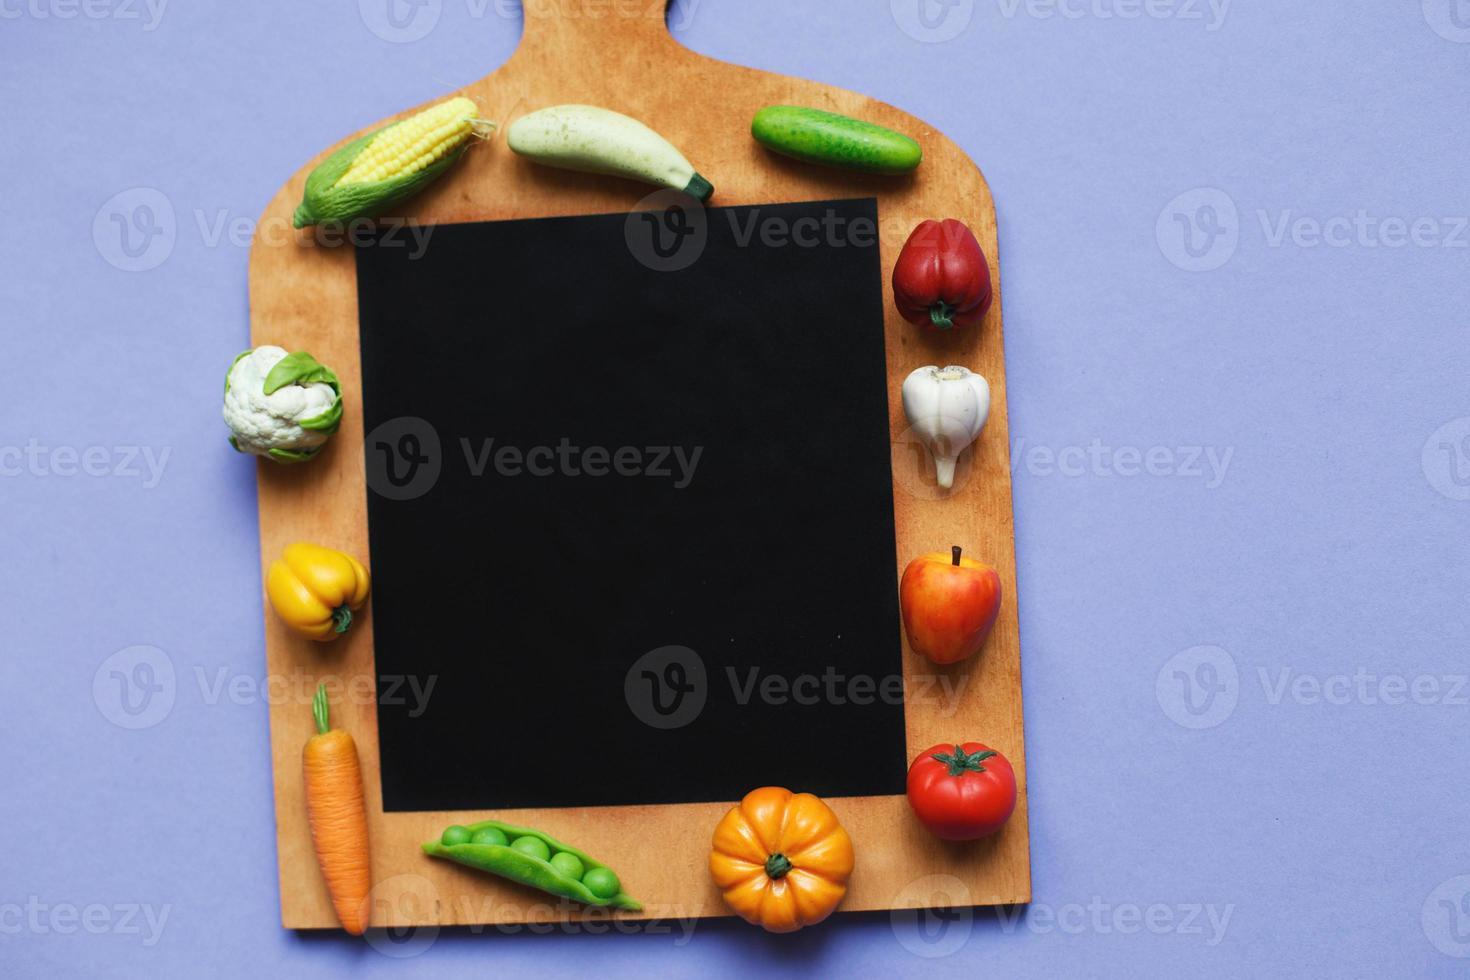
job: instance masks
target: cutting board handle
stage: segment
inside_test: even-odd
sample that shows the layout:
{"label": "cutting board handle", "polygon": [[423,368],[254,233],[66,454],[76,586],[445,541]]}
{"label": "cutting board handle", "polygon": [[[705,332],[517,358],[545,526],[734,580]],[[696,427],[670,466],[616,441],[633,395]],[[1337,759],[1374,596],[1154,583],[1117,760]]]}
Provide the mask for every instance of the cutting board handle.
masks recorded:
{"label": "cutting board handle", "polygon": [[674,43],[666,25],[667,3],[663,0],[522,0],[524,13],[523,37],[515,54],[518,59],[545,58],[547,64],[572,64],[626,57],[635,50],[647,51],[651,47]]}

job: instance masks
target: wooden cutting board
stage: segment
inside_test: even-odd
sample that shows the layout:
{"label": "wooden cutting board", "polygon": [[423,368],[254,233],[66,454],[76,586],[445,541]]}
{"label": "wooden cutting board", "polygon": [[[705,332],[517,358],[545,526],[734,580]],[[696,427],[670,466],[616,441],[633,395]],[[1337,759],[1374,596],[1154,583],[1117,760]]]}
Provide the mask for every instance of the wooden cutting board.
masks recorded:
{"label": "wooden cutting board", "polygon": [[[957,145],[918,119],[854,92],[720,62],[685,49],[667,33],[662,5],[525,0],[525,35],[508,63],[460,92],[476,100],[483,116],[504,126],[523,113],[560,102],[600,105],[643,120],[674,143],[717,188],[711,204],[730,205],[877,197],[883,267],[898,569],[915,555],[956,545],[1000,569],[1005,601],[984,654],[968,663],[937,669],[905,647],[907,755],[953,739],[984,741],[1010,757],[1019,779],[1020,801],[1007,827],[992,838],[962,846],[940,842],[917,824],[902,796],[841,798],[829,801],[854,840],[858,861],[844,911],[1017,903],[1030,901],[1028,830],[1008,431],[995,210],[984,176]],[[490,814],[382,812],[374,699],[374,656],[370,609],[346,638],[326,648],[288,633],[266,607],[267,672],[293,694],[270,702],[282,920],[291,929],[338,925],[313,853],[303,796],[300,751],[313,730],[309,699],[317,681],[335,679],[348,693],[333,699],[333,723],[355,735],[363,768],[372,842],[374,926],[513,923],[608,915],[559,905],[537,892],[422,855],[419,846],[453,822],[470,822]],[[338,372],[346,397],[342,426],[325,453],[306,466],[258,465],[262,571],[292,541],[307,540],[350,551],[369,564],[355,262],[351,247],[326,247],[309,232],[285,234],[307,175],[333,145],[294,174],[263,213],[250,258],[252,342],[309,351]],[[685,918],[727,914],[705,868],[710,834],[729,803],[503,811],[494,816],[563,838],[614,867],[646,912],[619,918]],[[400,209],[417,224],[433,224],[630,211],[653,189],[627,181],[548,169],[514,156],[500,136],[471,150],[448,176]],[[998,298],[982,328],[940,337],[919,332],[893,310],[889,274],[912,227],[930,218],[956,217],[970,224],[990,260]],[[915,176],[877,177],[801,164],[764,151],[748,134],[753,113],[769,103],[812,106],[880,123],[918,139],[926,155]],[[993,399],[989,423],[947,495],[936,488],[931,464],[909,431],[900,403],[900,383],[915,367],[962,364],[988,377]],[[423,109],[418,105],[365,131]]]}

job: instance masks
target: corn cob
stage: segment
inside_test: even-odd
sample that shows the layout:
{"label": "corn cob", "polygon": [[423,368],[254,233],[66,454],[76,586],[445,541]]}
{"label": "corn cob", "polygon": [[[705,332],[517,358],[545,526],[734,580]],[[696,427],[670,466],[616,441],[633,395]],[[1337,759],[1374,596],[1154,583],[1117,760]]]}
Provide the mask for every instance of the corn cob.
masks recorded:
{"label": "corn cob", "polygon": [[353,141],[324,160],[307,178],[303,200],[292,217],[296,229],[326,221],[343,221],[382,214],[384,210],[418,192],[447,170],[469,146],[473,137],[483,133],[489,125],[477,119],[475,102],[463,96],[453,98]]}

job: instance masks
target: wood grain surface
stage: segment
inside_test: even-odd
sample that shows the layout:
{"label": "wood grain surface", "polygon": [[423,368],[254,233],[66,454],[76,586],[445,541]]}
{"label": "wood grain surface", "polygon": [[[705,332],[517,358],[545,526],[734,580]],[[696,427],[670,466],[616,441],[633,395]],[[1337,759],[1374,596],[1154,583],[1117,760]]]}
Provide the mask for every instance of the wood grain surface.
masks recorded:
{"label": "wood grain surface", "polygon": [[[1021,790],[1017,811],[1000,834],[961,846],[938,841],[916,822],[902,796],[830,799],[854,841],[858,859],[844,911],[1013,903],[1030,901],[1027,797],[996,216],[986,181],[971,160],[943,134],[889,105],[842,89],[723,63],[686,50],[667,33],[662,3],[649,0],[525,0],[526,31],[508,63],[461,91],[502,127],[536,107],[573,102],[601,105],[641,119],[673,142],[716,187],[712,205],[736,205],[876,196],[879,206],[899,568],[915,555],[956,545],[999,568],[1005,594],[999,620],[981,657],[942,669],[904,648],[908,757],[939,741],[979,739],[1004,752],[1014,764]],[[372,923],[377,926],[513,923],[609,917],[426,855],[418,847],[447,826],[491,813],[382,813],[374,698],[374,657],[370,607],[344,641],[322,646],[288,633],[266,607],[267,673],[288,696],[270,699],[282,922],[293,929],[337,925],[313,852],[303,800],[301,751],[313,729],[309,698],[318,680],[333,681],[333,724],[353,733],[362,756],[375,878]],[[293,175],[263,213],[249,261],[252,342],[309,351],[338,372],[347,397],[341,429],[320,457],[305,466],[258,465],[262,572],[292,540],[307,540],[353,552],[369,563],[354,251],[320,232],[288,230],[306,175],[335,145]],[[705,868],[710,834],[730,803],[505,811],[493,815],[561,838],[614,867],[646,911],[617,918],[686,918],[727,914]],[[474,149],[440,182],[400,208],[402,217],[424,224],[631,211],[653,188],[617,179],[552,170],[517,158],[499,135]],[[888,277],[912,226],[928,217],[956,217],[971,225],[990,260],[998,297],[982,329],[937,336],[919,332],[895,313]],[[911,178],[875,177],[797,163],[765,151],[748,135],[751,116],[768,103],[806,105],[871,120],[917,138],[925,160]],[[899,396],[902,379],[917,366],[962,364],[988,377],[994,398],[989,422],[947,495],[936,488],[931,463],[908,431]]]}

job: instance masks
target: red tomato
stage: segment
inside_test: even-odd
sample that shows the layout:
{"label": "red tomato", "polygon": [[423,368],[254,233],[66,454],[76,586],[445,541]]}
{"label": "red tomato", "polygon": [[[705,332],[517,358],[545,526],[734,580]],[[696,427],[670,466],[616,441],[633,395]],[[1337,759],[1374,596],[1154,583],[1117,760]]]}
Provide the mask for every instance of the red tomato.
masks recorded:
{"label": "red tomato", "polygon": [[934,834],[946,840],[972,840],[993,833],[1003,825],[1014,810],[1017,794],[1014,771],[1005,756],[978,742],[967,742],[962,745],[940,744],[920,754],[911,765],[907,779],[907,798],[918,819]]}

